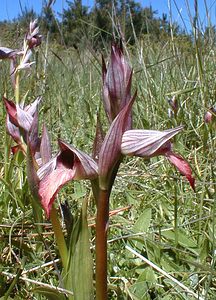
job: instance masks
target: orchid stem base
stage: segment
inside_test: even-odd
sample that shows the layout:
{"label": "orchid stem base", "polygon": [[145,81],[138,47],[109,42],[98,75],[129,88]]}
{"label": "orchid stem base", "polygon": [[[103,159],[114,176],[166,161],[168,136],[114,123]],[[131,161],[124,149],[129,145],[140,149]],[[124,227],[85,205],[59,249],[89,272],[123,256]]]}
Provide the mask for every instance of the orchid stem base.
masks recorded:
{"label": "orchid stem base", "polygon": [[109,216],[109,197],[110,193],[106,190],[100,190],[99,195],[97,211],[96,224],[96,300],[108,300],[107,285],[107,235]]}

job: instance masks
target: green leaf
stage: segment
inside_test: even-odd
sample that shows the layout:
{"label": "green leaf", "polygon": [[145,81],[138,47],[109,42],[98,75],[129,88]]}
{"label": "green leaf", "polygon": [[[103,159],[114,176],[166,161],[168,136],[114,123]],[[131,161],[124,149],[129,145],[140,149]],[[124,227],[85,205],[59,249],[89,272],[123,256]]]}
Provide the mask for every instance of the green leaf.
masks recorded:
{"label": "green leaf", "polygon": [[[150,224],[152,215],[152,211],[151,208],[146,208],[137,220],[132,228],[132,231],[135,233],[145,233],[148,231]],[[143,246],[145,242],[145,241],[142,235],[138,236],[131,236],[130,239],[134,240],[134,247],[136,247],[138,251],[142,251]]]}
{"label": "green leaf", "polygon": [[[197,246],[197,245],[193,239],[188,237],[187,238],[187,233],[183,230],[178,230],[177,232],[178,240],[179,244],[185,247],[190,248],[196,248]],[[169,231],[164,231],[162,232],[162,236],[173,241],[175,241],[176,237],[175,232],[172,230],[167,230]]]}
{"label": "green leaf", "polygon": [[157,278],[155,274],[155,273],[151,267],[147,267],[139,276],[137,280],[137,282],[147,282],[153,284],[157,283]]}
{"label": "green leaf", "polygon": [[80,217],[74,227],[71,238],[69,253],[68,270],[67,268],[66,285],[67,289],[73,290],[74,295],[74,299],[85,300],[89,300],[93,299],[93,264],[92,257],[90,249],[89,234],[87,219],[87,200],[84,200]]}
{"label": "green leaf", "polygon": [[74,181],[74,185],[73,183],[74,189],[74,194],[73,192],[72,196],[74,200],[78,200],[85,197],[86,193],[86,189],[84,185],[83,186],[82,182],[78,181]]}
{"label": "green leaf", "polygon": [[160,261],[161,267],[167,272],[177,272],[181,271],[181,269],[179,265],[175,263],[175,262],[171,257],[167,255],[163,255],[163,256]]}
{"label": "green leaf", "polygon": [[132,295],[134,300],[150,300],[150,298],[148,294],[148,287],[147,283],[142,281],[143,282],[137,282],[130,286],[129,290]]}
{"label": "green leaf", "polygon": [[152,214],[151,208],[148,208],[144,210],[144,211],[140,216],[134,225],[132,229],[133,231],[133,232],[137,233],[142,232],[147,232],[150,225],[151,218]]}
{"label": "green leaf", "polygon": [[63,294],[59,292],[55,289],[53,289],[46,287],[38,287],[40,288],[36,288],[32,291],[35,293],[40,294],[44,296],[49,300],[66,300],[66,298]]}
{"label": "green leaf", "polygon": [[200,257],[199,257],[201,264],[202,262],[205,266],[206,260],[210,252],[209,240],[208,239],[204,237],[200,247]]}

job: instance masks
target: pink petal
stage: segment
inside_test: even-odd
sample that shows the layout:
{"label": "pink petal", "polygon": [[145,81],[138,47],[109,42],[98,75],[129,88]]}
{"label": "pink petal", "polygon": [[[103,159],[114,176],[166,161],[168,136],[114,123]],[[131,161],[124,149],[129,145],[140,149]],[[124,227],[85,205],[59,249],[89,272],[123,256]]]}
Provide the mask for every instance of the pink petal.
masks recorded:
{"label": "pink petal", "polygon": [[42,157],[42,163],[44,164],[50,161],[52,155],[51,152],[51,145],[49,137],[48,131],[45,125],[43,126],[42,135],[40,149],[41,159]]}
{"label": "pink petal", "polygon": [[36,112],[33,119],[30,130],[29,131],[27,135],[27,140],[31,149],[32,153],[35,154],[37,150],[38,151],[39,151],[40,145],[40,138],[38,136],[38,112]]}
{"label": "pink petal", "polygon": [[30,132],[29,131],[31,127],[33,122],[33,116],[27,112],[22,109],[17,105],[16,107],[17,111],[17,119],[19,126],[25,130],[26,132]]}
{"label": "pink petal", "polygon": [[61,168],[57,168],[57,169],[53,171],[47,176],[43,178],[39,184],[39,194],[41,198],[41,203],[46,213],[47,218],[49,218],[52,205],[55,199],[55,197],[59,190],[68,182],[73,179],[75,174],[75,170]]}
{"label": "pink petal", "polygon": [[103,55],[102,57],[102,79],[104,84],[104,82],[106,77],[107,71],[106,65]]}
{"label": "pink petal", "polygon": [[34,19],[36,20],[30,22],[29,27],[29,32],[31,33],[36,29],[34,28],[38,28],[38,19]]}
{"label": "pink petal", "polygon": [[25,105],[24,111],[27,112],[33,117],[36,112],[38,108],[38,106],[40,103],[42,99],[42,97],[37,97],[32,103],[26,106]]}
{"label": "pink petal", "polygon": [[23,63],[23,65],[28,64],[29,60],[32,55],[32,51],[30,50],[28,50],[27,53],[26,52],[24,58],[21,62],[21,66]]}
{"label": "pink petal", "polygon": [[21,138],[19,128],[13,124],[10,120],[10,118],[8,114],[7,113],[6,120],[6,127],[9,134],[14,140],[17,144],[21,143]]}
{"label": "pink petal", "polygon": [[211,123],[213,115],[210,111],[207,111],[204,116],[204,122],[207,123]]}
{"label": "pink petal", "polygon": [[[90,156],[83,152],[77,149],[71,145],[61,140],[59,140],[59,146],[62,152],[64,159],[62,162],[58,161],[59,166],[61,162],[62,163],[71,167],[72,162],[74,164],[73,167],[75,168],[76,172],[74,176],[75,181],[76,180],[85,179],[95,179],[98,175],[98,168],[97,164]],[[72,159],[73,156],[73,161]]]}
{"label": "pink petal", "polygon": [[39,169],[37,174],[40,180],[39,189],[39,194],[41,198],[41,202],[46,214],[49,218],[51,207],[58,192],[65,184],[71,180],[86,179],[93,179],[97,177],[97,165],[95,161],[86,154],[76,149],[72,146],[63,141],[59,140],[59,144],[61,151],[58,155],[47,163],[41,168]]}
{"label": "pink petal", "polygon": [[3,97],[3,99],[5,106],[7,112],[10,118],[10,120],[14,125],[18,126],[17,115],[17,111],[16,106],[13,102],[13,101],[6,99],[8,98]]}
{"label": "pink petal", "polygon": [[176,154],[171,151],[168,151],[165,155],[168,159],[170,163],[174,165],[182,175],[186,177],[194,191],[195,191],[195,180],[192,176],[192,171],[190,166],[188,162],[183,159],[180,155]]}
{"label": "pink petal", "polygon": [[41,162],[40,161],[41,157],[40,160],[37,156],[37,159],[41,165],[42,166],[38,169],[37,174],[40,180],[41,180],[46,176],[48,176],[52,171],[56,169],[57,162],[57,158],[60,153],[58,153],[57,156],[56,156],[51,159],[45,164],[44,164]]}
{"label": "pink petal", "polygon": [[104,134],[100,120],[99,115],[97,115],[96,133],[95,136],[93,146],[93,150],[92,155],[95,161],[98,161],[99,157],[100,150],[103,143],[104,138]]}
{"label": "pink petal", "polygon": [[28,144],[27,146],[26,164],[27,178],[29,187],[31,192],[35,199],[36,199],[39,201],[40,201],[39,194],[38,195],[39,185],[39,180],[36,169],[37,169],[38,166],[35,160],[34,154],[32,151],[31,146],[30,148]]}
{"label": "pink petal", "polygon": [[11,81],[13,85],[14,89],[15,88],[16,82],[14,81],[16,81],[15,77],[16,63],[16,59],[14,56],[11,60],[10,67],[10,73]]}

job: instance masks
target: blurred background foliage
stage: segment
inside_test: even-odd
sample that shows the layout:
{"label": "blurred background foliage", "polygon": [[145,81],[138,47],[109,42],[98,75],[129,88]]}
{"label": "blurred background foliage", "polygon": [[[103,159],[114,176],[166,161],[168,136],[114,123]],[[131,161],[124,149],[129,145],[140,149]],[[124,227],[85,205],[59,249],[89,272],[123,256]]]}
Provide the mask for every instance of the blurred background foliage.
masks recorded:
{"label": "blurred background foliage", "polygon": [[[91,46],[95,49],[100,49],[112,40],[113,34],[121,28],[121,32],[127,42],[132,46],[136,41],[134,40],[142,38],[145,35],[150,35],[154,40],[162,39],[166,40],[170,35],[172,30],[172,36],[191,39],[181,27],[175,22],[171,24],[166,14],[162,14],[162,17],[158,17],[157,11],[154,11],[151,6],[147,7],[143,7],[140,3],[133,0],[120,0],[116,1],[100,0],[96,0],[91,8],[83,5],[81,0],[67,1],[68,7],[56,16],[52,8],[52,1],[45,1],[40,15],[37,15],[32,9],[28,10],[26,7],[22,8],[22,14],[12,21],[0,21],[1,39],[1,43],[5,40],[14,41],[21,36],[23,29],[27,28],[29,23],[33,19],[38,18],[39,20],[41,31],[45,34],[49,32],[50,39],[63,46],[72,46],[76,48],[84,44],[91,42]],[[208,28],[205,33],[208,34],[208,30],[214,30],[214,28]]]}

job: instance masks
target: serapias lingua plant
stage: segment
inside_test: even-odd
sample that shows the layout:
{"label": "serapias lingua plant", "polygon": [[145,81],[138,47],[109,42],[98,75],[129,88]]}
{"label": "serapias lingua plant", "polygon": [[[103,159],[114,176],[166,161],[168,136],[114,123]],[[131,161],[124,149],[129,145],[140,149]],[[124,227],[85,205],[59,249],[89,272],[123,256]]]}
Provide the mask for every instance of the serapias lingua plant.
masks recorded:
{"label": "serapias lingua plant", "polygon": [[[60,151],[52,157],[47,132],[43,131],[42,138],[38,138],[38,123],[37,114],[34,115],[30,114],[29,123],[25,120],[27,111],[23,108],[22,113],[20,118],[20,108],[18,108],[11,102],[5,99],[8,115],[7,119],[16,127],[16,136],[13,136],[13,130],[8,130],[9,134],[19,143],[17,127],[25,130],[27,136],[23,139],[28,149],[28,175],[29,183],[33,188],[48,218],[50,217],[53,223],[57,241],[64,269],[67,269],[67,264],[69,260],[68,251],[60,225],[57,221],[57,215],[54,205],[54,201],[60,189],[68,182],[72,180],[90,180],[94,189],[94,195],[96,199],[97,210],[96,225],[96,300],[104,300],[108,299],[107,285],[107,233],[109,225],[109,200],[113,185],[120,165],[125,155],[136,156],[147,158],[162,155],[166,157],[179,171],[183,175],[187,178],[192,188],[194,189],[194,179],[189,165],[180,155],[173,152],[172,148],[171,139],[183,129],[183,126],[163,131],[132,129],[132,107],[137,94],[131,95],[132,71],[123,52],[123,46],[120,41],[120,45],[113,43],[111,47],[111,57],[107,67],[104,60],[102,62],[102,78],[103,84],[102,89],[103,101],[104,107],[110,127],[103,141],[100,139],[102,135],[96,134],[96,139],[94,144],[97,149],[97,160],[93,158],[65,142],[61,140],[58,141]],[[32,25],[30,38],[31,42],[26,37],[26,42],[29,50],[40,42],[40,38],[37,37],[39,31]],[[47,154],[44,145],[48,145],[49,151]],[[28,129],[26,126],[26,121],[28,124]],[[36,160],[39,155],[40,160]]]}
{"label": "serapias lingua plant", "polygon": [[[109,213],[109,198],[119,166],[122,160],[124,155],[135,155],[149,158],[153,156],[164,155],[188,180],[194,190],[194,179],[189,164],[179,155],[172,152],[170,139],[182,130],[182,126],[176,128],[163,131],[145,130],[131,130],[132,124],[131,110],[137,94],[131,97],[131,87],[132,71],[123,53],[123,49],[122,45],[113,44],[111,50],[111,58],[107,68],[103,60],[102,74],[103,78],[103,101],[108,120],[111,124],[102,144],[98,156],[98,166],[90,157],[85,155],[84,158],[78,160],[74,151],[74,147],[61,141],[59,142],[60,152],[55,160],[55,167],[47,173],[39,183],[39,194],[47,215],[48,216],[55,197],[58,190],[68,181],[76,178],[76,172],[82,166],[88,167],[84,177],[80,175],[80,179],[94,179],[98,176],[97,194],[96,241],[96,300],[107,300],[107,236]],[[58,180],[56,180],[57,174],[59,174]],[[95,172],[88,172],[93,169]],[[46,164],[42,169],[46,169]],[[39,168],[38,174],[41,172]],[[47,166],[50,167],[48,162]]]}

